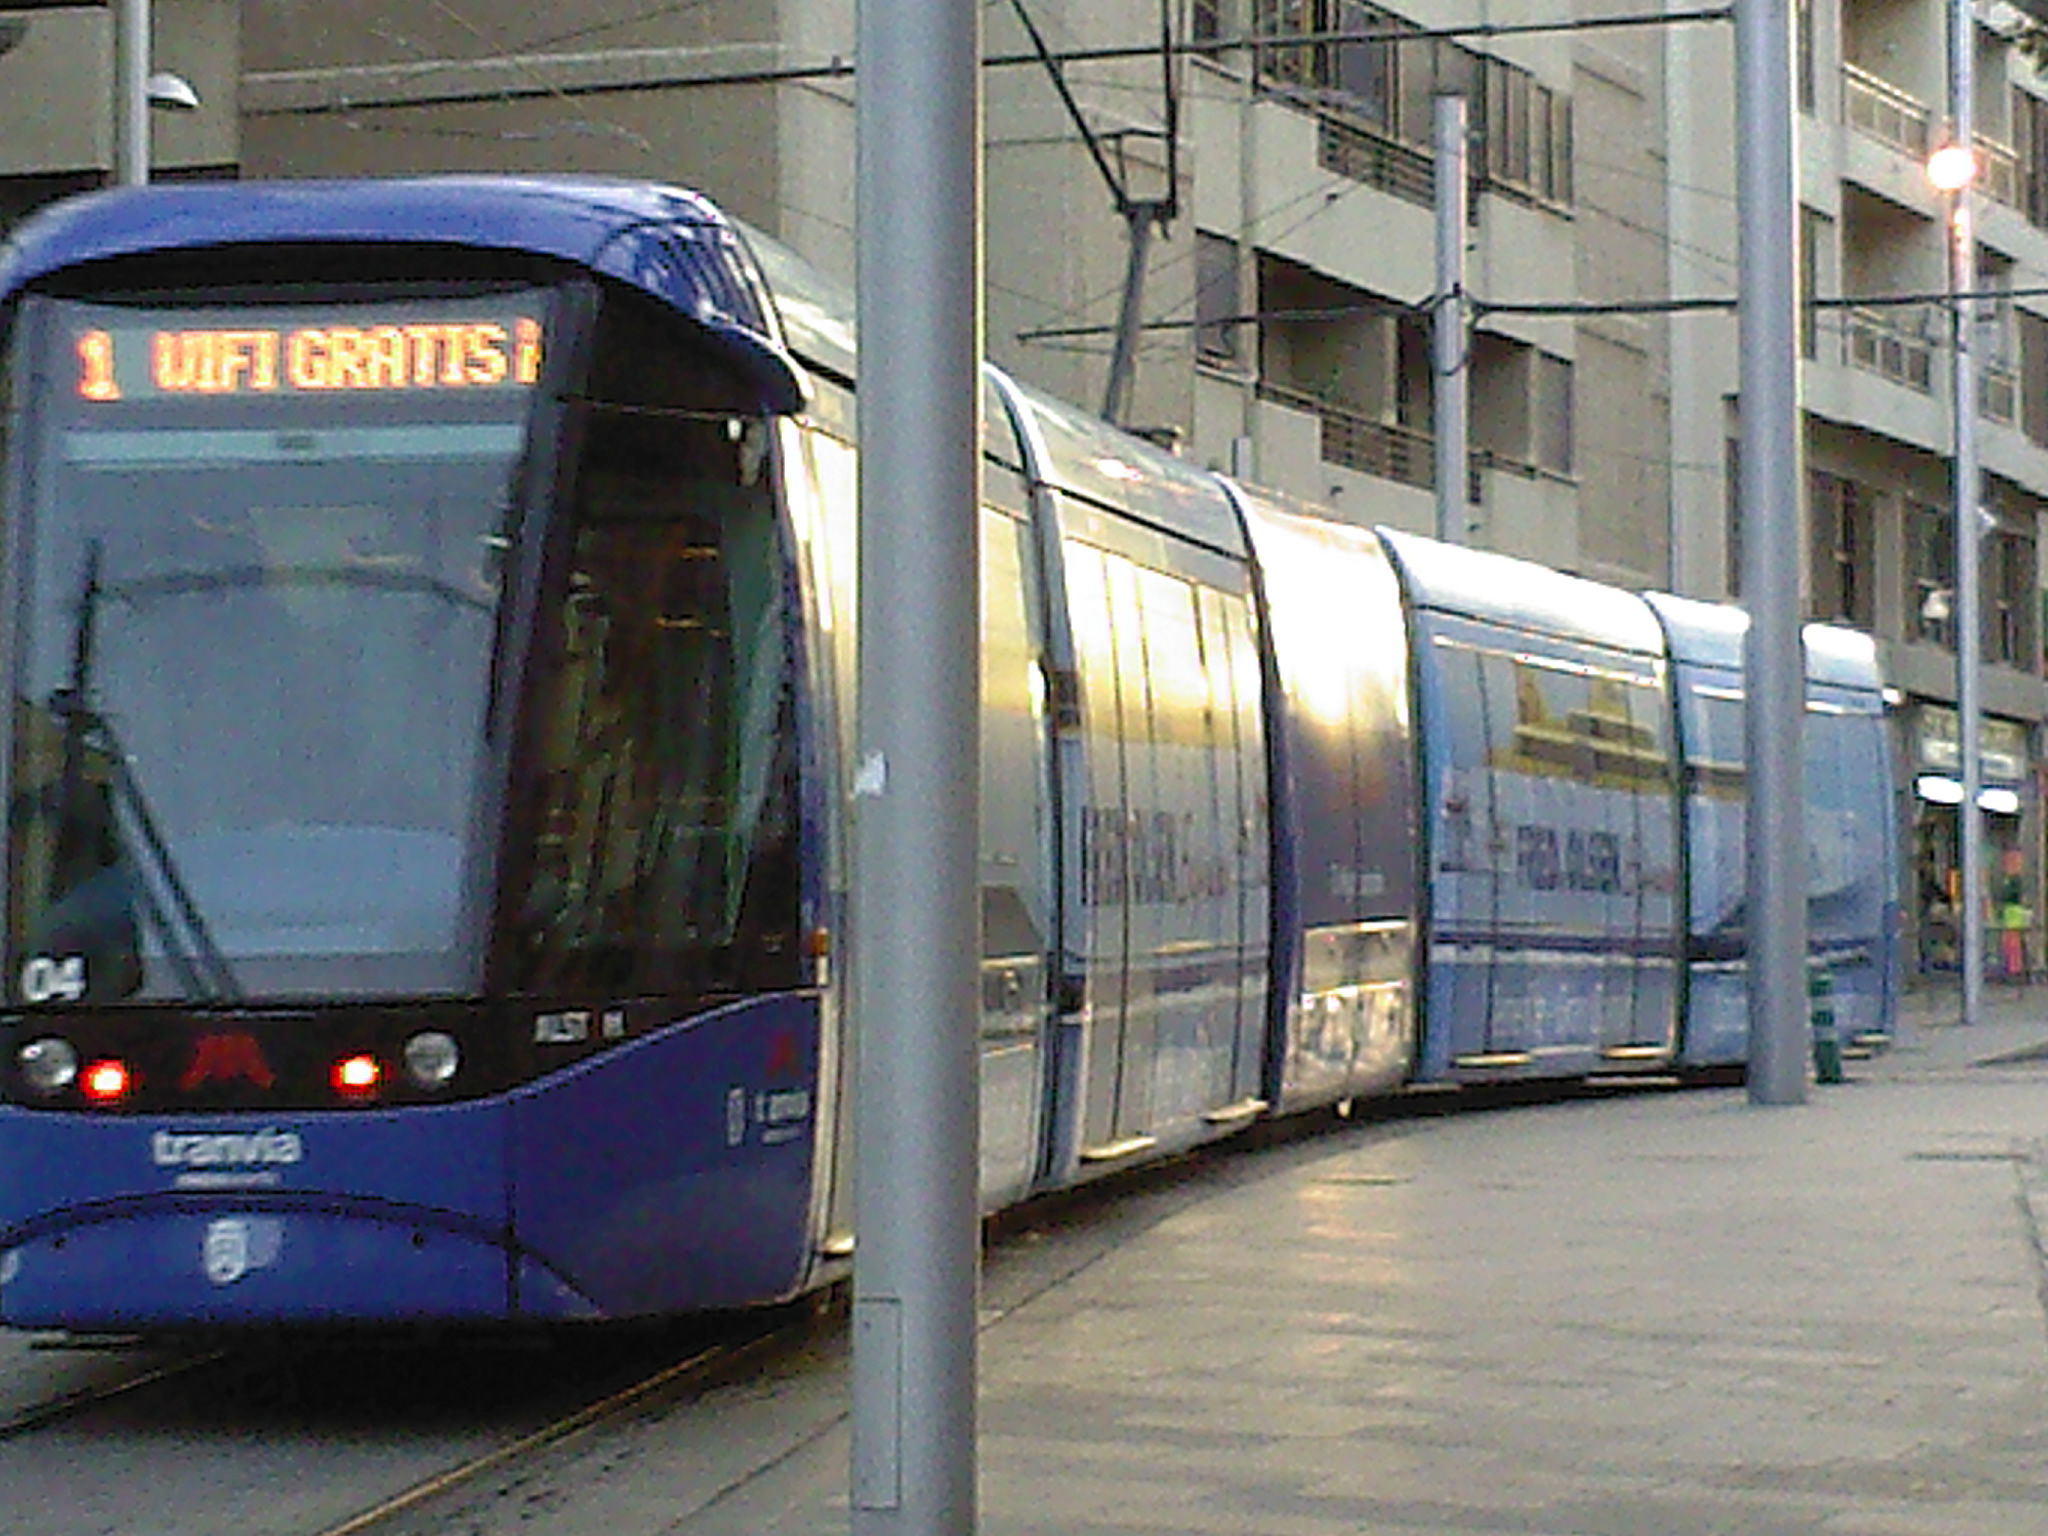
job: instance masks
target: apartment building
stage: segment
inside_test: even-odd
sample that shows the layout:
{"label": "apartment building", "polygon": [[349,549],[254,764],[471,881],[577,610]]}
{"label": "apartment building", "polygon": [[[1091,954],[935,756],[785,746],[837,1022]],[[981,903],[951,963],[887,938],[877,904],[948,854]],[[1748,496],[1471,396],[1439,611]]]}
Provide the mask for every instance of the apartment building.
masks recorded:
{"label": "apartment building", "polygon": [[[1925,176],[1927,156],[1946,141],[1945,0],[1803,0],[1794,13],[1802,288],[1811,299],[1800,334],[1807,529],[1805,598],[1809,615],[1875,632],[1896,691],[1908,954],[1926,972],[1954,966],[1958,760],[1956,700],[1954,414],[1945,202]],[[1996,2],[1975,7],[1976,293],[1984,295],[1974,337],[1982,520],[1983,756],[1993,962],[2040,968],[2042,653],[2041,515],[2048,490],[2048,86],[2017,46],[2030,18]],[[1716,322],[1674,318],[1672,477],[1678,584],[1695,592],[1735,591],[1742,523],[1729,484],[1739,420],[1732,330]],[[1731,106],[1719,83],[1730,78],[1732,39],[1700,28],[1675,36],[1670,78],[1688,83],[1670,104],[1669,288],[1675,295],[1724,290],[1736,262]],[[1995,931],[2010,921],[2025,943],[2020,954]]]}
{"label": "apartment building", "polygon": [[[0,0],[0,229],[45,202],[102,185],[112,164],[115,127],[113,10],[98,0]],[[177,105],[152,113],[155,166],[162,177],[233,176],[238,158],[239,0],[155,0],[156,65],[186,87]]]}
{"label": "apartment building", "polygon": [[[1731,476],[1738,425],[1736,327],[1729,308],[1657,309],[1665,298],[1731,300],[1737,287],[1732,30],[1724,20],[1642,25],[1622,0],[1168,0],[991,0],[985,9],[989,350],[1026,380],[1092,408],[1107,405],[1117,320],[1140,240],[1139,329],[1121,421],[1355,520],[1433,531],[1434,97],[1452,91],[1467,101],[1466,370],[1471,458],[1457,513],[1470,540],[1618,583],[1735,596],[1741,530]],[[299,176],[445,170],[579,170],[689,182],[848,279],[853,271],[853,0],[493,0],[156,0],[156,63],[193,81],[201,111],[156,119],[159,173]],[[1955,771],[1953,534],[1942,211],[1920,168],[1942,130],[1944,0],[1804,0],[1796,14],[1802,267],[1812,306],[1802,331],[1810,613],[1875,631],[1896,683],[1912,953],[1950,965]],[[1986,763],[1998,881],[2039,937],[2042,819],[2035,763],[2044,714],[2038,516],[2048,492],[2048,87],[2016,48],[2024,16],[1996,2],[1977,13],[1980,287],[1994,293],[1978,341],[1985,509]],[[0,67],[0,217],[101,178],[111,114],[74,82],[109,79],[108,13],[88,7],[30,12]]]}

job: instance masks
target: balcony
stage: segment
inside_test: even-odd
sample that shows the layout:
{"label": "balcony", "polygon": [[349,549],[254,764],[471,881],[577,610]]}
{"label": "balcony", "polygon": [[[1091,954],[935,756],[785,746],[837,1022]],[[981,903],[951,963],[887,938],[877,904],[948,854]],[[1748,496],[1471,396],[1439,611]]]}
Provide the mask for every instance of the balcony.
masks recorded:
{"label": "balcony", "polygon": [[[1851,126],[1916,161],[1924,161],[1935,146],[1935,113],[1926,105],[1876,75],[1847,62],[1842,66],[1844,118]],[[1980,191],[1987,197],[2009,207],[2023,208],[2024,185],[2019,155],[2014,148],[1979,133],[1974,138],[1981,168]]]}
{"label": "balcony", "polygon": [[1976,141],[1982,173],[1978,188],[1989,198],[2007,206],[2024,211],[2022,173],[2018,154],[2015,149],[1979,134]]}
{"label": "balcony", "polygon": [[1895,311],[1853,308],[1844,314],[1844,360],[1849,366],[1868,371],[1923,394],[1932,394],[1934,342],[1927,337],[1921,322],[1928,311],[1920,311],[1912,325],[1901,324]]}
{"label": "balcony", "polygon": [[1843,118],[1853,127],[1916,160],[1925,160],[1932,146],[1932,113],[1928,107],[1881,78],[1852,64],[1843,63]]}
{"label": "balcony", "polygon": [[1434,483],[1432,435],[1390,423],[1374,420],[1306,392],[1264,380],[1258,386],[1259,398],[1316,416],[1320,424],[1320,453],[1324,462],[1420,488],[1428,488]]}
{"label": "balcony", "polygon": [[1426,208],[1433,206],[1435,181],[1432,157],[1390,136],[1324,116],[1319,125],[1318,157],[1320,169],[1385,191]]}

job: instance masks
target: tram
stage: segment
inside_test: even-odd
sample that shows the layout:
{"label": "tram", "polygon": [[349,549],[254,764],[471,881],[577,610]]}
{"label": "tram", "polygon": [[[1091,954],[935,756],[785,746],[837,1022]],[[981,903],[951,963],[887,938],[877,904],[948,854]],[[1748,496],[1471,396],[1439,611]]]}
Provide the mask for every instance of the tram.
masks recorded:
{"label": "tram", "polygon": [[[0,1322],[72,1330],[622,1318],[777,1302],[842,1275],[851,1255],[848,977],[862,953],[847,918],[847,808],[854,704],[857,365],[849,304],[796,258],[686,190],[596,178],[455,178],[164,186],[97,193],[40,214],[0,254],[8,430],[0,494],[6,904],[0,947]],[[1740,912],[1702,872],[1739,866],[1739,823],[1719,726],[1687,715],[1689,653],[1667,605],[1521,562],[1344,523],[1193,467],[989,370],[983,387],[981,941],[982,1193],[989,1210],[1228,1135],[1249,1123],[1425,1085],[1659,1071],[1727,1059],[1692,1019],[1740,968]],[[1815,885],[1824,957],[1874,966],[1858,1026],[1887,1027],[1889,870]],[[1844,771],[1811,776],[1845,848],[1891,815],[1881,719],[1842,703]]]}

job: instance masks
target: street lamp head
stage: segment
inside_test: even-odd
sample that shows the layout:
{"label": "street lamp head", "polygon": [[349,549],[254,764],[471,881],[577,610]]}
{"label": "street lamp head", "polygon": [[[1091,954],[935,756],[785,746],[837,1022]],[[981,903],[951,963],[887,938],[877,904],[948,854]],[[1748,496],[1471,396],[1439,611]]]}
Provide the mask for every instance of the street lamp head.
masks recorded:
{"label": "street lamp head", "polygon": [[184,77],[169,71],[157,71],[148,76],[146,94],[149,105],[159,109],[177,111],[196,111],[200,105],[200,99],[195,89]]}
{"label": "street lamp head", "polygon": [[1926,176],[1935,189],[1944,193],[1958,193],[1974,183],[1977,175],[1977,161],[1975,153],[1969,146],[1951,143],[1938,148],[1929,158],[1926,167]]}

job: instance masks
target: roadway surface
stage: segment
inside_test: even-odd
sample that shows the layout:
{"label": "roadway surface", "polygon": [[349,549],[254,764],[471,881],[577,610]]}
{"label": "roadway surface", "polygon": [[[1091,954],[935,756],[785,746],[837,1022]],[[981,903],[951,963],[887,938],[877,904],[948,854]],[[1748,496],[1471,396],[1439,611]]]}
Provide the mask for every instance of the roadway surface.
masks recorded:
{"label": "roadway surface", "polygon": [[[1451,1114],[1429,1105],[1158,1172],[1103,1200],[1043,1210],[993,1246],[983,1288],[980,1530],[993,1536],[1709,1536],[2048,1536],[2048,1348],[2040,1226],[2048,1212],[2048,990],[1989,992],[1987,1021],[1963,1031],[1923,1005],[1894,1050],[1795,1108],[1755,1109],[1740,1089],[1632,1092]],[[690,1373],[561,1434],[548,1428],[695,1346],[659,1336],[583,1349],[463,1348],[240,1356],[102,1401],[89,1396],[175,1359],[47,1352],[18,1337],[0,1344],[0,1411],[18,1414],[86,1393],[85,1406],[0,1437],[0,1532],[311,1536],[313,1532],[719,1536],[835,1536],[848,1530],[844,1330],[833,1320],[790,1325],[737,1368]]]}
{"label": "roadway surface", "polygon": [[[2048,1532],[2048,1347],[2039,1223],[2048,1219],[2048,993],[1992,990],[1985,1020],[1966,1032],[1919,1010],[1894,1050],[1792,1108],[1754,1108],[1740,1089],[1659,1093],[1370,1123],[1212,1167],[1106,1214],[1076,1247],[1061,1233],[992,1255],[982,1344],[981,1531],[1008,1536],[2028,1536]],[[518,1525],[485,1501],[448,1529],[666,1532],[694,1536],[819,1536],[846,1531],[847,1436],[836,1360],[810,1373],[733,1391],[709,1440],[655,1426],[559,1480],[549,1525]]]}

